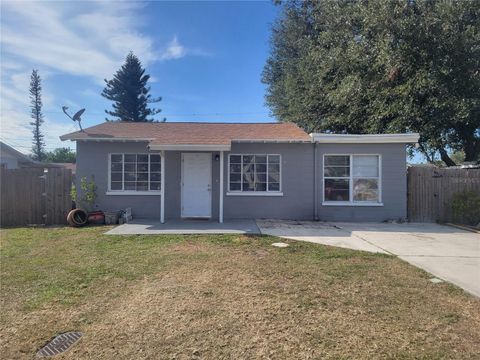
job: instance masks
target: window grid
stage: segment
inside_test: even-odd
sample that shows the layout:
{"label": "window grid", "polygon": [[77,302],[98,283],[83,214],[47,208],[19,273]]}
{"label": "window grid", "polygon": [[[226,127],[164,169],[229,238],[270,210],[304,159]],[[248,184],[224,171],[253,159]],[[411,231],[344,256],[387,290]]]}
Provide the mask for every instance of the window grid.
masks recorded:
{"label": "window grid", "polygon": [[[109,160],[110,165],[109,170],[109,191],[161,191],[161,163],[162,159],[160,154],[136,153],[110,153]],[[158,165],[158,171],[152,171],[152,157],[158,157],[158,161],[154,161],[153,164]],[[126,181],[125,176],[126,173],[134,173],[134,180]],[[135,189],[126,189],[125,183],[135,183]],[[146,188],[142,189],[138,189],[138,182],[143,183],[147,183]],[[130,156],[135,156],[135,161],[131,161],[126,162],[126,155]],[[112,164],[121,164],[121,170],[117,169],[114,172]],[[126,165],[134,165],[134,171],[126,171]],[[139,165],[147,165],[147,171],[139,171]],[[138,180],[138,174],[146,174],[146,179]],[[151,180],[152,174],[156,174],[158,176],[158,180],[154,181]],[[114,178],[113,174],[121,174],[121,180]],[[116,188],[112,186],[112,183],[121,184],[121,188]],[[146,161],[139,161],[139,157],[146,156]],[[152,189],[152,183],[156,184],[159,187],[156,189]],[[119,156],[120,158],[114,160],[114,158]]]}
{"label": "window grid", "polygon": [[[324,188],[323,195],[325,201],[340,202],[340,201],[345,202],[345,200],[325,200],[326,186],[325,187],[326,181],[324,180],[342,180],[347,182],[349,202],[351,201],[352,186],[351,182],[352,166],[352,160],[350,155],[325,155],[324,160],[323,167],[324,177],[323,184]],[[329,168],[348,169],[348,176],[325,176],[325,168]],[[342,157],[348,159],[348,164],[325,164],[328,157],[332,158],[333,157]]]}
{"label": "window grid", "polygon": [[[381,156],[377,154],[331,154],[325,154],[323,158],[323,202],[342,203],[349,203],[353,204],[364,203],[381,203]],[[349,196],[349,200],[345,201],[327,200],[325,197],[325,181],[330,179],[335,180],[348,180]],[[377,180],[377,200],[373,201],[354,200],[354,181],[361,179],[367,179]],[[355,156],[375,156],[377,160],[377,176],[354,176],[353,171],[353,164]],[[326,157],[341,157],[349,157],[349,176],[325,176],[325,167],[346,167],[341,165],[326,165]]]}
{"label": "window grid", "polygon": [[[239,193],[243,192],[247,193],[264,192],[278,193],[281,192],[281,156],[278,154],[229,154],[228,168],[228,186],[229,192],[235,192]],[[244,190],[244,176],[245,172],[244,159],[246,157],[253,157],[253,163],[248,164],[252,166],[254,170],[253,173],[254,181],[253,190]],[[271,182],[270,179],[270,170],[269,172],[270,165],[278,165],[278,182]],[[265,190],[257,190],[255,189],[257,182],[256,179],[258,175],[265,175],[265,181],[259,182],[258,183],[265,183]],[[265,171],[257,173],[256,169],[258,165],[265,165]],[[256,157],[266,157],[265,163],[256,163]],[[236,171],[232,171],[232,165],[240,165],[240,172]],[[236,181],[232,182],[232,175],[240,175],[240,181]],[[274,184],[278,184],[278,190],[270,190],[270,185]],[[232,189],[232,184],[239,184],[241,189]],[[278,157],[278,162],[271,162],[270,157]],[[232,162],[232,157],[238,157],[240,158],[239,162]]]}

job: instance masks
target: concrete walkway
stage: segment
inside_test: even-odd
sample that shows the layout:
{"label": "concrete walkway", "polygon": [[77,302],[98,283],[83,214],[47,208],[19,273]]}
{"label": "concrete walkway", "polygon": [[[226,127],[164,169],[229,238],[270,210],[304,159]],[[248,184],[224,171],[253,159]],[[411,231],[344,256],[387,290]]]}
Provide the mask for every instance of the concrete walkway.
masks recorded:
{"label": "concrete walkway", "polygon": [[168,220],[163,224],[150,220],[135,219],[135,220],[127,224],[120,225],[105,233],[108,235],[124,235],[147,234],[261,234],[256,222],[252,219],[240,220],[229,220],[221,224],[216,221],[204,220]]}
{"label": "concrete walkway", "polygon": [[478,234],[443,225],[422,223],[393,224],[373,223],[332,223],[310,222],[276,221],[261,220],[256,222],[262,233],[297,240],[306,241],[352,249],[391,254],[429,272],[439,278],[453,283],[474,295],[480,296],[480,235]]}

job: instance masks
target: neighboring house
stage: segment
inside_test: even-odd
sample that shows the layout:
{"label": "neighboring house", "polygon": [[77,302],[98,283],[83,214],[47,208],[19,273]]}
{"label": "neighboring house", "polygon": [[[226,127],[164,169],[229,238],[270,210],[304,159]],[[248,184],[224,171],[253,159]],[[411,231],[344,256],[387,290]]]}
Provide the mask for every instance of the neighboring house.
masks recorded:
{"label": "neighboring house", "polygon": [[7,169],[13,169],[29,167],[36,167],[39,163],[26,156],[28,155],[23,154],[12,147],[0,141],[0,167]]}
{"label": "neighboring house", "polygon": [[18,151],[12,147],[0,141],[0,167],[6,169],[31,168],[54,168],[63,167],[72,170],[72,175],[75,176],[76,170],[76,164],[68,163],[49,163],[39,162],[32,159],[28,156]]}
{"label": "neighboring house", "polygon": [[306,219],[349,221],[377,221],[406,218],[407,187],[406,178],[406,144],[418,142],[418,134],[358,135],[308,134],[291,123],[152,123],[106,122],[87,129],[62,136],[62,140],[77,141],[77,182],[83,177],[94,180],[97,187],[97,205],[102,210],[114,210],[131,207],[134,217],[155,219],[204,218],[218,219],[251,218]]}

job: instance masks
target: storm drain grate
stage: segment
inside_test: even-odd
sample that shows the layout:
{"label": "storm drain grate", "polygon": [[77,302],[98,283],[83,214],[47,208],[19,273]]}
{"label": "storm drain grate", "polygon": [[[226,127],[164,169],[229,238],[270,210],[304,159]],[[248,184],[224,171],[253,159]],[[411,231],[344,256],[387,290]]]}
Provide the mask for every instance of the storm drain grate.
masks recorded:
{"label": "storm drain grate", "polygon": [[62,353],[66,351],[82,337],[82,333],[78,332],[67,332],[57,336],[37,352],[37,357],[50,357]]}

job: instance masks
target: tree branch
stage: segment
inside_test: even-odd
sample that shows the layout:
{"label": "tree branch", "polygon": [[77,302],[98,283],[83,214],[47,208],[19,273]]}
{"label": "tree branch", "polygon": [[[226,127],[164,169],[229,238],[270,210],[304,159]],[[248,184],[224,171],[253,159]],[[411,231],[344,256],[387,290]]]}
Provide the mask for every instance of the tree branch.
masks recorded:
{"label": "tree branch", "polygon": [[448,167],[452,166],[456,166],[457,165],[449,156],[445,149],[441,148],[437,149],[439,150],[440,155],[443,162],[445,162],[446,166]]}
{"label": "tree branch", "polygon": [[432,157],[430,156],[428,152],[423,145],[419,141],[419,146],[420,150],[424,155],[429,163],[434,163],[434,161]]}

